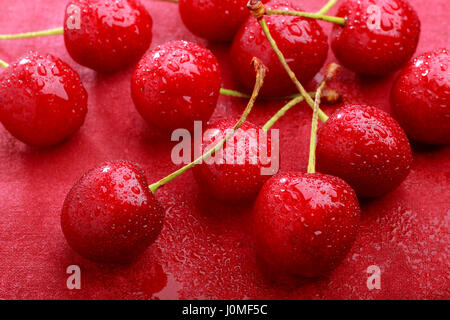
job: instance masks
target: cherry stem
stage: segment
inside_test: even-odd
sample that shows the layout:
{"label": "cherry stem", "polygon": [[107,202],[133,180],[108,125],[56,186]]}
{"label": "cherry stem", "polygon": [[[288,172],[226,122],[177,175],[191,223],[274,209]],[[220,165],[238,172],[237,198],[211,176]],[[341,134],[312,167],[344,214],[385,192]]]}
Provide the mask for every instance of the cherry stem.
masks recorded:
{"label": "cherry stem", "polygon": [[259,59],[253,57],[252,64],[255,68],[256,74],[256,79],[254,89],[246,108],[245,109],[239,120],[235,125],[230,133],[216,145],[211,149],[200,157],[194,161],[169,175],[157,182],[149,186],[150,192],[155,193],[158,189],[203,161],[206,158],[210,156],[222,147],[229,139],[233,137],[235,133],[242,125],[246,120],[252,109],[258,96],[264,81],[264,79],[268,69]]}
{"label": "cherry stem", "polygon": [[[284,116],[286,112],[290,110],[290,109],[304,100],[303,96],[299,95],[295,95],[290,97],[290,101],[280,109],[278,111],[262,128],[265,132],[272,128],[275,123],[282,117]],[[322,92],[322,98],[326,99],[327,103],[332,104],[337,103],[341,98],[341,94],[334,90],[326,90]],[[308,92],[311,97],[316,97],[316,92]]]}
{"label": "cherry stem", "polygon": [[[220,94],[226,96],[249,99],[252,96],[249,94],[240,92],[235,90],[222,88],[220,90]],[[300,94],[296,93],[298,94],[288,95],[290,96],[278,97],[268,98],[268,100],[280,100],[293,99],[298,97],[302,95]],[[314,97],[315,95],[311,96]]]}
{"label": "cherry stem", "polygon": [[250,95],[236,91],[234,90],[221,88],[220,90],[220,94],[222,95],[234,97],[243,98],[250,98]]}
{"label": "cherry stem", "polygon": [[321,93],[326,83],[327,82],[323,81],[318,88],[316,92],[317,92],[315,99],[315,103],[314,108],[312,122],[310,142],[310,147],[308,167],[307,172],[311,174],[316,173],[316,154],[317,140],[318,118],[318,113],[320,102],[321,97]]}
{"label": "cherry stem", "polygon": [[329,0],[327,4],[323,7],[316,13],[322,15],[328,13],[332,8],[338,1],[339,0]]}
{"label": "cherry stem", "polygon": [[[260,0],[250,0],[248,4],[248,8],[252,13],[259,23],[262,29],[272,48],[276,54],[279,60],[293,82],[303,97],[312,109],[314,109],[314,102],[297,78],[295,74],[292,70],[287,63],[285,58],[283,54],[278,47],[269,30],[266,22],[264,16],[266,10],[263,4]],[[326,122],[328,120],[328,116],[321,110],[319,108],[319,116],[322,122]]]}
{"label": "cherry stem", "polygon": [[296,11],[278,10],[266,9],[265,15],[283,15],[296,16],[314,19],[325,21],[337,24],[343,26],[347,23],[345,18],[330,16],[325,15],[316,13],[304,12]]}
{"label": "cherry stem", "polygon": [[[291,100],[278,111],[262,128],[264,131],[268,131],[280,118],[284,116],[287,111],[288,111],[294,106],[305,100],[304,99],[303,96],[297,96]],[[313,96],[315,96],[315,92],[311,93],[309,93]]]}
{"label": "cherry stem", "polygon": [[2,60],[0,60],[0,67],[5,69],[9,67],[9,64]]}
{"label": "cherry stem", "polygon": [[323,90],[327,83],[333,79],[339,71],[340,67],[335,63],[331,63],[327,68],[323,81],[320,84],[316,92],[312,121],[310,143],[310,148],[308,166],[307,172],[311,174],[316,173],[316,156],[317,140],[318,120],[319,108]]}
{"label": "cherry stem", "polygon": [[50,36],[63,34],[64,30],[64,28],[63,27],[59,27],[57,28],[34,32],[23,33],[17,34],[4,35],[0,35],[0,40],[11,40],[16,39],[31,38],[45,36]]}

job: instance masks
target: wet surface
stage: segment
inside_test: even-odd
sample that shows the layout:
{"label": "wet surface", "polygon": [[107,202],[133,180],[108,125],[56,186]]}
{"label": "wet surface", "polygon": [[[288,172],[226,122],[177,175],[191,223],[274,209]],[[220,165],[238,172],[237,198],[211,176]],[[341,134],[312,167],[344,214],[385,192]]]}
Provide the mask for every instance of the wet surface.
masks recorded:
{"label": "wet surface", "polygon": [[[208,199],[200,190],[190,172],[158,191],[157,197],[165,208],[166,216],[163,230],[157,242],[138,260],[127,265],[108,265],[93,263],[82,258],[70,249],[63,236],[60,225],[60,213],[65,196],[75,182],[85,171],[107,160],[124,159],[139,162],[146,171],[148,182],[156,181],[176,169],[170,160],[171,148],[170,137],[146,125],[134,108],[130,95],[132,68],[110,75],[101,75],[77,65],[66,52],[62,36],[0,43],[0,59],[10,62],[31,48],[52,53],[66,61],[78,71],[89,93],[89,110],[85,124],[75,136],[60,146],[43,150],[27,147],[0,128],[0,298],[114,299],[235,298],[316,299],[449,298],[450,149],[413,145],[414,159],[411,173],[401,186],[391,193],[379,199],[361,202],[362,212],[361,227],[354,246],[341,265],[326,277],[315,280],[285,277],[266,269],[256,256],[250,225],[251,205],[231,206]],[[4,34],[43,29],[62,25],[65,1],[36,1],[18,0],[7,4],[7,8],[0,12],[0,29]],[[226,88],[237,88],[231,76],[227,47],[222,45],[210,45],[190,34],[181,23],[176,5],[154,1],[144,1],[154,20],[152,48],[169,40],[185,40],[198,42],[212,49],[219,60]],[[311,111],[303,104],[288,113],[275,127],[280,128],[281,156],[281,171],[306,171]],[[331,87],[342,91],[345,102],[368,104],[389,111],[388,93],[394,77],[362,78],[344,69]],[[448,45],[450,26],[446,0],[426,1],[410,1],[422,20],[422,34],[417,53]],[[246,102],[232,98],[220,97],[213,119],[239,116]],[[282,104],[278,102],[257,103],[248,120],[258,125],[264,124]],[[66,267],[79,264],[82,274],[82,290],[69,291],[66,286]],[[381,268],[381,290],[368,291],[366,268],[375,264]],[[308,0],[301,3],[307,9],[318,10],[320,6],[317,1]],[[336,107],[326,107],[325,111],[330,115]],[[323,23],[326,33],[332,28]],[[330,51],[328,61],[335,61]]]}

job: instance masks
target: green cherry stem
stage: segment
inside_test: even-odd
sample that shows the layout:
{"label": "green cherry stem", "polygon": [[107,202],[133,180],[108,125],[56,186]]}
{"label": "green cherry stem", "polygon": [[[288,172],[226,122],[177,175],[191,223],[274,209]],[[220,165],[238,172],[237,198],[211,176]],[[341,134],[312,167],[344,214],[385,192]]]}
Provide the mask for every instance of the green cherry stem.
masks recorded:
{"label": "green cherry stem", "polygon": [[5,69],[9,67],[9,64],[2,60],[0,60],[0,67]]}
{"label": "green cherry stem", "polygon": [[316,13],[304,12],[296,11],[278,10],[266,9],[265,15],[283,15],[296,16],[314,19],[325,21],[337,24],[343,26],[346,24],[346,19],[341,17],[328,16],[326,15]]}
{"label": "green cherry stem", "polygon": [[[263,4],[260,0],[250,0],[248,4],[249,9],[260,25],[262,29],[272,48],[276,54],[279,60],[293,82],[303,97],[312,109],[314,108],[314,102],[297,78],[295,74],[292,70],[287,63],[285,58],[283,54],[278,47],[269,30],[266,22],[264,16],[266,10]],[[319,108],[319,116],[322,122],[326,122],[328,120],[328,116],[321,110]]]}
{"label": "green cherry stem", "polygon": [[[285,105],[280,109],[278,111],[262,128],[265,132],[272,128],[274,124],[290,110],[290,109],[304,100],[303,96],[297,95],[290,98],[291,100]],[[328,90],[322,91],[321,89],[321,99],[325,99],[329,104],[336,104],[341,98],[341,94],[334,90]],[[314,99],[316,95],[316,92],[309,92],[309,95]]]}
{"label": "green cherry stem", "polygon": [[323,15],[329,12],[332,8],[338,1],[339,0],[331,0],[323,7],[316,14]]}
{"label": "green cherry stem", "polygon": [[50,36],[63,34],[64,30],[64,28],[63,27],[59,27],[57,28],[34,32],[22,33],[18,34],[0,35],[0,40],[9,40],[18,39],[31,38],[45,36]]}
{"label": "green cherry stem", "polygon": [[312,121],[311,133],[310,142],[310,147],[308,167],[307,172],[311,174],[316,173],[316,154],[317,140],[318,118],[318,113],[320,102],[321,97],[321,93],[327,81],[323,81],[320,85],[317,90],[317,94],[316,94],[313,114]]}
{"label": "green cherry stem", "polygon": [[187,171],[196,165],[200,163],[205,159],[221,148],[229,139],[233,137],[235,133],[242,125],[246,121],[247,117],[251,111],[258,96],[261,88],[263,84],[267,69],[261,61],[254,57],[252,63],[255,69],[256,73],[256,80],[253,92],[247,105],[241,117],[232,130],[229,134],[210,150],[194,161],[169,175],[157,182],[149,186],[150,191],[154,193],[161,187]]}
{"label": "green cherry stem", "polygon": [[[289,102],[280,109],[262,128],[265,132],[272,128],[275,123],[282,117],[284,116],[286,112],[290,110],[290,109],[304,100],[303,96],[299,96],[293,97]],[[312,97],[315,97],[316,93],[315,92],[311,92],[308,94]]]}
{"label": "green cherry stem", "polygon": [[267,131],[273,127],[273,126],[280,118],[284,116],[286,112],[290,110],[293,107],[304,100],[303,96],[299,96],[291,100],[278,111],[262,128],[265,131]]}
{"label": "green cherry stem", "polygon": [[314,105],[314,109],[313,113],[311,130],[310,145],[309,159],[307,172],[311,174],[316,173],[316,159],[317,137],[318,123],[319,109],[320,103],[322,96],[322,92],[327,83],[333,79],[339,71],[340,67],[335,63],[331,63],[327,68],[323,81],[320,84],[316,92]]}
{"label": "green cherry stem", "polygon": [[220,90],[220,94],[222,95],[234,97],[241,98],[250,98],[250,95],[236,91],[234,90],[221,88]]}

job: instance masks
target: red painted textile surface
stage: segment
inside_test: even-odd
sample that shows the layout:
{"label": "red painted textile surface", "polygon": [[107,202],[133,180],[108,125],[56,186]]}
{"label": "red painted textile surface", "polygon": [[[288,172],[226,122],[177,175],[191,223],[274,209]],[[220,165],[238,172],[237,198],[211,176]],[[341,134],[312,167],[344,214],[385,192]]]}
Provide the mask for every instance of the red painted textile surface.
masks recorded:
{"label": "red painted textile surface", "polygon": [[[380,199],[362,202],[362,222],[358,238],[344,262],[327,277],[319,280],[281,279],[268,274],[255,256],[249,220],[252,205],[231,207],[205,199],[190,172],[158,191],[157,196],[165,208],[167,216],[162,234],[154,245],[136,262],[125,267],[96,264],[81,258],[68,247],[60,228],[60,212],[65,196],[75,181],[87,170],[106,160],[125,159],[139,162],[145,169],[149,181],[155,181],[176,169],[170,159],[172,145],[170,138],[147,126],[135,110],[130,95],[130,80],[133,68],[105,77],[78,65],[66,53],[62,36],[51,37],[0,42],[0,58],[9,62],[30,49],[51,53],[65,60],[78,71],[89,93],[89,110],[85,125],[73,138],[58,147],[41,150],[25,146],[0,127],[0,299],[144,299],[209,298],[232,299],[255,298],[284,299],[348,299],[450,298],[449,248],[450,198],[450,149],[414,146],[414,161],[411,174],[397,190]],[[65,4],[64,0],[1,0],[0,33],[16,33],[62,26]],[[191,35],[182,24],[176,4],[149,0],[142,0],[154,19],[152,48],[169,40],[183,39],[206,44],[219,58],[226,88],[237,88],[231,77],[228,46],[211,45]],[[291,111],[275,126],[281,129],[281,171],[306,170],[311,111],[304,103]],[[450,25],[449,5],[446,0],[410,1],[422,20],[422,33],[417,53],[449,45]],[[331,86],[342,91],[347,102],[367,103],[389,111],[388,97],[394,76],[376,79],[361,78],[345,69]],[[239,116],[246,102],[234,98],[222,97],[212,119]],[[258,103],[249,120],[261,126],[281,106],[282,102]],[[74,263],[82,269],[82,290],[69,291],[66,286],[66,268]],[[366,268],[377,264],[381,269],[381,290],[368,291]],[[302,5],[309,10],[317,10],[325,1],[308,0]],[[322,23],[328,33],[332,26]],[[331,113],[335,107],[327,107],[324,111]],[[330,51],[329,61],[335,61]]]}

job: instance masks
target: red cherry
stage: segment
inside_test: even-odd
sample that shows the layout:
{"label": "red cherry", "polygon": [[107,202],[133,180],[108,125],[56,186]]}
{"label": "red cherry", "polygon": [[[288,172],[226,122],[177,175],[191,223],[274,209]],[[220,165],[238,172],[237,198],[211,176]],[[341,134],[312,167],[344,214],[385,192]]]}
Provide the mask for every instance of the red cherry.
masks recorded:
{"label": "red cherry", "polygon": [[[306,84],[314,77],[324,64],[328,53],[328,43],[327,38],[317,21],[301,17],[287,16],[266,16],[265,18],[271,33],[279,48],[283,53],[287,62],[298,78],[300,82]],[[259,57],[269,70],[262,92],[265,96],[281,96],[298,92],[270,45],[255,17],[250,17],[243,25],[233,41],[231,56],[233,62],[232,66],[234,75],[249,90],[253,87],[254,79],[250,63],[254,56]],[[274,0],[267,3],[266,8],[271,9],[293,10],[302,11],[295,2],[284,0]]]}
{"label": "red cherry", "polygon": [[450,144],[450,55],[447,49],[441,49],[430,52],[421,55],[412,61],[404,68],[395,82],[391,94],[391,101],[392,111],[394,115],[406,132],[411,138],[420,142],[432,144]]}
{"label": "red cherry", "polygon": [[30,145],[44,147],[54,145],[61,142],[77,131],[84,122],[87,111],[87,101],[88,95],[77,72],[73,70],[70,66],[61,60],[49,54],[43,55],[34,52],[30,52],[20,58],[3,71],[0,76],[0,120],[6,129],[18,139]]}
{"label": "red cherry", "polygon": [[347,22],[345,26],[335,25],[331,36],[331,47],[338,60],[349,69],[360,74],[369,75],[383,75],[397,70],[411,58],[415,51],[419,40],[420,32],[420,21],[417,14],[407,1],[403,0],[345,0],[338,10],[337,17],[347,17]]}
{"label": "red cherry", "polygon": [[315,277],[320,276],[335,268],[345,256],[351,247],[358,231],[360,212],[358,201],[354,192],[347,183],[338,178],[321,174],[287,173],[274,176],[264,184],[256,201],[254,209],[253,222],[257,250],[263,259],[275,270],[292,275],[298,275],[308,277]]}
{"label": "red cherry", "polygon": [[117,70],[129,65],[138,60],[150,46],[152,38],[152,18],[143,5],[137,0],[72,0],[67,4],[64,28],[64,36],[66,48],[73,59],[80,64],[100,72],[109,72]]}
{"label": "red cherry", "polygon": [[[265,181],[269,179],[270,175],[261,171],[264,168],[269,168],[271,164],[263,163],[260,158],[262,150],[267,151],[267,161],[269,161],[271,151],[270,134],[267,135],[267,141],[260,133],[260,128],[249,122],[245,122],[235,134],[233,138],[226,143],[220,154],[216,154],[216,158],[220,159],[221,163],[215,163],[209,164],[204,162],[194,167],[193,171],[196,179],[204,191],[211,195],[216,199],[229,202],[237,202],[253,200],[257,195]],[[205,133],[203,139],[203,146],[202,153],[206,153],[211,147],[227,135],[227,131],[232,129],[237,120],[225,119],[212,124]]]}
{"label": "red cherry", "polygon": [[184,24],[193,34],[212,41],[223,42],[231,41],[239,28],[249,15],[247,4],[248,0],[212,0],[208,1],[196,0],[179,0],[179,11]]}
{"label": "red cherry", "polygon": [[406,177],[410,172],[412,161],[412,151],[406,135],[397,122],[385,112],[375,107],[352,105],[337,110],[321,128],[318,133],[317,156],[317,163],[318,171],[339,177],[348,182],[360,197],[378,197],[395,189]]}
{"label": "red cherry", "polygon": [[162,229],[164,214],[162,207],[148,188],[148,184],[144,172],[139,165],[126,161],[117,161],[103,164],[87,172],[72,188],[65,200],[62,211],[61,224],[64,235],[70,246],[78,253],[88,259],[101,262],[128,262],[143,252],[156,240]]}
{"label": "red cherry", "polygon": [[131,84],[132,98],[137,109],[144,119],[150,124],[169,131],[179,128],[185,128],[192,129],[194,120],[208,121],[216,107],[221,85],[221,74],[217,60],[209,50],[200,45],[184,41],[173,41],[160,46],[145,55],[139,63],[134,73]]}

